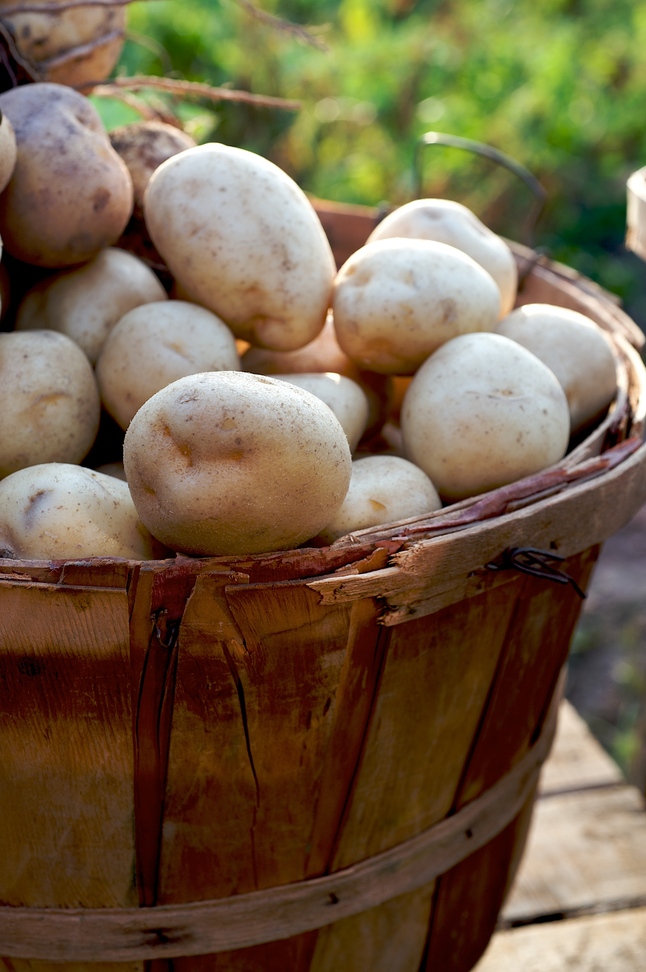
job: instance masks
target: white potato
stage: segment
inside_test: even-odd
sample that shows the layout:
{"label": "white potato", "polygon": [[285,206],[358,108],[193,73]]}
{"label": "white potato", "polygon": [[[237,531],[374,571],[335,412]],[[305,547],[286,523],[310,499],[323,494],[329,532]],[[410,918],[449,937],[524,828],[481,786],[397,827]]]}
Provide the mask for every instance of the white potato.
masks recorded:
{"label": "white potato", "polygon": [[315,210],[298,185],[277,166],[253,152],[211,142],[182,152],[162,163],[152,174],[144,198],[144,216],[152,241],[187,296],[220,316],[238,337],[263,347],[289,351],[307,344],[322,330],[329,305],[333,280],[336,271],[331,248]]}
{"label": "white potato", "polygon": [[269,375],[320,372],[337,373],[351,379],[359,385],[366,395],[369,405],[369,413],[366,430],[368,436],[375,434],[381,429],[390,408],[392,396],[392,377],[359,368],[340,347],[335,331],[333,317],[330,313],[321,332],[310,342],[301,348],[291,351],[276,351],[250,346],[243,350],[241,360],[243,370],[253,373]]}
{"label": "white potato", "polygon": [[120,319],[107,337],[96,366],[96,375],[103,404],[108,412],[123,429],[127,428],[134,415],[144,402],[163,387],[182,377],[196,373],[241,369],[233,333],[215,314],[197,305],[177,300],[169,300],[158,303],[151,303],[134,308]]}
{"label": "white potato", "polygon": [[337,513],[319,534],[320,539],[330,544],[339,538],[355,531],[428,513],[441,508],[441,502],[434,485],[422,469],[405,459],[390,455],[373,455],[358,459],[353,462],[350,485],[344,501]]}
{"label": "white potato", "polygon": [[499,288],[501,296],[500,316],[507,314],[514,306],[518,284],[518,271],[513,253],[506,241],[496,234],[477,218],[469,208],[455,201],[438,198],[415,199],[403,205],[387,215],[377,226],[368,238],[368,242],[389,238],[400,237],[434,240],[451,245],[465,252],[490,273]]}
{"label": "white potato", "polygon": [[52,329],[68,335],[82,348],[92,363],[96,362],[104,342],[114,324],[128,311],[142,304],[166,299],[167,295],[158,277],[144,262],[132,254],[114,246],[103,250],[93,259],[77,267],[46,277],[28,291],[18,306],[15,325],[17,330]]}
{"label": "white potato", "polygon": [[553,371],[564,389],[569,404],[572,433],[592,425],[604,413],[616,394],[617,382],[615,355],[610,340],[595,322],[580,312],[548,304],[536,303],[522,306],[513,311],[498,324],[497,332],[515,341],[536,355]]}
{"label": "white potato", "polygon": [[69,337],[53,331],[9,332],[0,334],[0,408],[2,412],[2,424],[0,428],[0,478],[26,466],[49,462],[78,463],[86,456],[94,441],[99,427],[100,405],[98,389],[93,370],[87,356]]}
{"label": "white potato", "polygon": [[174,550],[201,555],[255,553],[291,548],[314,536],[331,519],[342,502],[349,485],[352,461],[346,435],[330,408],[310,393],[281,380],[239,372],[224,371],[184,377],[160,390],[139,409],[126,432],[124,444],[124,467],[135,505],[151,533]]}
{"label": "white potato", "polygon": [[57,560],[93,557],[149,559],[162,555],[163,549],[151,536],[139,520],[126,483],[118,479],[78,465],[54,462],[34,465],[12,473],[0,482],[0,556],[13,559]]}
{"label": "white potato", "polygon": [[335,280],[333,296],[334,325],[340,347],[360,366],[380,373],[402,375],[412,374],[427,357],[441,345],[459,334],[494,329],[499,316],[500,296],[498,288],[489,273],[465,253],[447,244],[425,240],[393,238],[370,243],[356,251],[341,268]]}
{"label": "white potato", "polygon": [[367,426],[369,407],[367,396],[358,384],[351,379],[335,373],[278,374],[273,376],[309,391],[331,408],[345,431],[351,451],[354,452]]}
{"label": "white potato", "polygon": [[405,456],[428,473],[443,500],[457,500],[493,489],[534,473],[560,460],[566,452],[570,428],[567,400],[560,384],[551,370],[529,351],[502,335],[483,333],[460,336],[445,344],[424,363],[413,379],[404,399],[401,416],[401,425]]}
{"label": "white potato", "polygon": [[17,147],[15,133],[9,119],[6,115],[0,115],[0,193],[4,190],[10,179],[15,167],[17,156]]}

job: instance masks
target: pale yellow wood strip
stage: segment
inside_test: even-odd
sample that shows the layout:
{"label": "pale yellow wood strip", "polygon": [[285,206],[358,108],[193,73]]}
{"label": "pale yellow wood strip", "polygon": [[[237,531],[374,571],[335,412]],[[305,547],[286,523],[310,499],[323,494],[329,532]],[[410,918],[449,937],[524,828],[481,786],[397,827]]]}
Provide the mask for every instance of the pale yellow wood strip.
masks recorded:
{"label": "pale yellow wood strip", "polygon": [[546,798],[537,802],[525,855],[511,893],[502,913],[502,920],[509,923],[530,922],[546,915],[571,913],[583,910],[610,910],[624,903],[646,901],[646,816],[643,799],[636,788],[627,785],[614,788],[582,791]]}
{"label": "pale yellow wood strip", "polygon": [[589,916],[499,932],[494,937],[487,951],[473,972],[590,972],[643,972],[646,965],[646,907],[615,913]]}
{"label": "pale yellow wood strip", "polygon": [[557,732],[552,751],[543,768],[538,793],[545,795],[572,790],[619,784],[624,782],[620,769],[608,754],[594,738],[581,717],[568,701],[564,700],[560,705]]}

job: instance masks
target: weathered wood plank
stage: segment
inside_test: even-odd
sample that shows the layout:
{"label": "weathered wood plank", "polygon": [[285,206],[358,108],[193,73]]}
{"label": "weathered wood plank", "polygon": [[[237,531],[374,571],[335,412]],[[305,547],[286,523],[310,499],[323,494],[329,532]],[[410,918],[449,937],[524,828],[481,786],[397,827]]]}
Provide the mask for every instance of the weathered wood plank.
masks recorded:
{"label": "weathered wood plank", "polygon": [[567,969],[579,972],[644,972],[646,952],[646,907],[609,914],[601,914],[498,932],[493,938],[487,951],[472,972],[563,972]]}
{"label": "weathered wood plank", "polygon": [[571,704],[565,699],[560,705],[557,731],[552,751],[549,758],[544,765],[539,785],[539,795],[552,795],[556,793],[620,784],[624,782],[620,769],[608,754],[589,732],[584,721]]}
{"label": "weathered wood plank", "polygon": [[587,911],[609,910],[631,903],[646,903],[646,816],[643,799],[635,787],[619,786],[611,788],[574,792],[542,799],[537,802],[526,851],[513,888],[501,916],[504,923],[530,923],[553,915],[560,916]]}
{"label": "weathered wood plank", "polygon": [[[448,813],[486,701],[517,596],[517,585],[510,584],[491,596],[472,597],[467,608],[460,604],[437,613],[434,625],[414,620],[392,631],[377,703],[371,721],[362,760],[333,866],[338,868],[370,856],[432,825]],[[389,933],[401,910],[401,921],[408,921],[408,933],[400,951],[400,968],[416,968],[423,954],[433,891],[432,884],[405,900],[395,901],[320,931],[312,967],[313,972],[336,972],[339,954],[344,954],[348,969],[387,970],[381,959],[388,955]],[[417,914],[415,928],[411,927],[410,915]]]}

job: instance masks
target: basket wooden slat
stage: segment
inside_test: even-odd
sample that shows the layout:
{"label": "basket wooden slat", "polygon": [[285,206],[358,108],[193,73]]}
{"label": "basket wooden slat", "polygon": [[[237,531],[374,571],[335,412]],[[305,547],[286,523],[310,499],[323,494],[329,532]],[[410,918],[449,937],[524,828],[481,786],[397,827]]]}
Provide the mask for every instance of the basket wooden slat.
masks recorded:
{"label": "basket wooden slat", "polygon": [[[601,545],[646,502],[646,447],[643,442],[646,376],[638,353],[639,335],[614,302],[583,280],[543,260],[527,266],[521,298],[554,302],[594,315],[614,339],[622,388],[612,411],[561,464],[536,477],[429,515],[346,537],[331,546],[263,555],[135,563],[104,560],[74,563],[0,562],[0,674],[7,688],[0,724],[0,797],[7,826],[0,831],[0,919],[11,925],[11,910],[23,923],[38,907],[75,909],[145,908],[146,919],[170,909],[284,889],[287,897],[304,881],[376,862],[485,798],[547,738],[543,729],[582,602],[571,580],[584,590]],[[485,947],[523,847],[532,806],[531,788],[489,842],[464,860],[391,898],[363,891],[365,909],[319,928],[305,922],[290,936],[287,924],[277,940],[203,955],[182,952],[181,933],[169,951],[162,927],[150,927],[150,941],[173,958],[146,959],[148,971],[203,972],[419,972],[467,972]],[[322,219],[337,247],[337,259],[363,243],[378,217],[374,212],[320,204]],[[506,549],[531,546],[559,556],[557,581],[502,568]],[[6,972],[45,972],[50,963],[12,949]],[[57,970],[102,969],[101,952],[80,966],[61,945]],[[117,972],[144,972],[144,957],[105,965]]]}

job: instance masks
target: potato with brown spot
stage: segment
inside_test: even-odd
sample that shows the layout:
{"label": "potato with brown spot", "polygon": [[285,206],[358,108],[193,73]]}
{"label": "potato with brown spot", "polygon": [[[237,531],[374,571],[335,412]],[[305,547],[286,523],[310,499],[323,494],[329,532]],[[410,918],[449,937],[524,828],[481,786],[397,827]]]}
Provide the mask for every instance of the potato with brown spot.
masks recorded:
{"label": "potato with brown spot", "polygon": [[0,409],[3,415],[0,430],[0,478],[26,466],[49,462],[80,463],[92,446],[98,430],[100,411],[99,393],[93,370],[86,355],[69,337],[53,331],[44,330],[25,332],[0,333]]}
{"label": "potato with brown spot", "polygon": [[335,329],[340,346],[359,367],[390,375],[410,375],[442,344],[460,334],[494,329],[499,316],[500,293],[492,277],[468,255],[447,244],[426,240],[394,238],[368,243],[353,254],[340,269],[335,280],[332,305]]}
{"label": "potato with brown spot", "polygon": [[84,559],[90,557],[126,558],[139,560],[162,557],[167,553],[161,544],[154,540],[139,519],[126,482],[78,465],[53,462],[34,465],[12,473],[0,482],[0,557],[15,559],[60,560]]}
{"label": "potato with brown spot", "polygon": [[440,348],[424,363],[414,377],[404,399],[401,415],[401,425],[405,456],[425,471],[445,501],[452,501],[479,494],[530,475],[559,461],[567,451],[570,429],[569,410],[565,393],[553,372],[534,355],[508,338],[492,333],[474,333],[457,337]]}
{"label": "potato with brown spot", "polygon": [[255,553],[294,548],[313,536],[331,520],[344,498],[349,484],[352,461],[346,435],[332,411],[315,396],[284,381],[238,372],[220,372],[195,375],[180,379],[158,392],[139,409],[127,430],[124,443],[124,467],[133,498],[142,520],[154,536],[172,549],[195,555]]}
{"label": "potato with brown spot", "polygon": [[78,267],[47,276],[28,291],[17,308],[15,326],[17,330],[54,329],[71,337],[95,364],[105,340],[116,322],[130,310],[143,304],[167,300],[167,295],[158,277],[144,262],[130,253],[115,247],[110,247],[103,250],[94,258]]}
{"label": "potato with brown spot", "polygon": [[68,86],[49,83],[32,83],[0,93],[0,109],[10,120],[16,136],[17,158],[13,173],[0,199],[0,235],[8,252],[24,262],[42,267],[64,267],[87,261],[119,238],[129,220],[133,207],[132,181],[125,164],[113,149],[100,117],[89,99]]}
{"label": "potato with brown spot", "polygon": [[332,284],[336,270],[331,248],[315,209],[299,186],[277,166],[253,152],[211,142],[181,152],[160,165],[151,176],[144,198],[144,216],[150,236],[186,297],[212,310],[227,323],[237,337],[261,347],[287,351],[299,348],[313,340],[323,327],[330,303]]}
{"label": "potato with brown spot", "polygon": [[327,543],[331,543],[343,536],[367,528],[430,513],[441,508],[441,502],[434,485],[422,469],[405,459],[387,454],[361,457],[353,462],[351,482],[343,504],[333,518],[319,534],[319,539]]}

